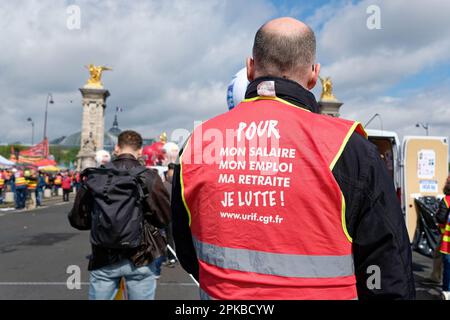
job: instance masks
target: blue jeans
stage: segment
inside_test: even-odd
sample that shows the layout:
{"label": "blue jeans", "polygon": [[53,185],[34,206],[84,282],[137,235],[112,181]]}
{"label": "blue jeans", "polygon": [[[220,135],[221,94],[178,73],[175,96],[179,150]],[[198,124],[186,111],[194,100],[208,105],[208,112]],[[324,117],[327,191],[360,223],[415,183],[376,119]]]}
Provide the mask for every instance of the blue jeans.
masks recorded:
{"label": "blue jeans", "polygon": [[113,300],[118,291],[120,281],[122,277],[125,278],[128,297],[129,300],[154,300],[156,290],[155,265],[154,263],[141,267],[136,267],[128,260],[124,260],[119,263],[107,266],[90,272],[90,277],[89,300]]}
{"label": "blue jeans", "polygon": [[42,204],[43,194],[43,190],[37,189],[36,192],[36,200],[37,206],[41,206]]}
{"label": "blue jeans", "polygon": [[154,260],[155,266],[156,275],[159,276],[161,275],[161,268],[162,264],[166,259],[165,255],[160,257]]}
{"label": "blue jeans", "polygon": [[17,209],[21,209],[25,208],[26,202],[27,192],[27,188],[25,187],[17,187],[15,192],[16,208]]}
{"label": "blue jeans", "polygon": [[445,291],[450,291],[450,254],[444,254],[442,255],[443,259],[443,285],[442,290]]}

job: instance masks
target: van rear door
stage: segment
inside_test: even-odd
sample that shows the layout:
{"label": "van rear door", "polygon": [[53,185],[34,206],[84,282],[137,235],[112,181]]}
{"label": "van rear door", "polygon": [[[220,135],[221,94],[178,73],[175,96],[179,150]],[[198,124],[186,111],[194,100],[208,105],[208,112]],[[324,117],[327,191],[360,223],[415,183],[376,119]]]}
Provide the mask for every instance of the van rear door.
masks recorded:
{"label": "van rear door", "polygon": [[413,241],[414,235],[416,230],[418,217],[414,199],[418,197],[428,196],[443,197],[443,188],[448,175],[448,155],[449,149],[447,137],[413,136],[405,136],[403,142],[402,148],[404,164],[403,177],[403,192],[404,198],[406,223],[410,240]]}

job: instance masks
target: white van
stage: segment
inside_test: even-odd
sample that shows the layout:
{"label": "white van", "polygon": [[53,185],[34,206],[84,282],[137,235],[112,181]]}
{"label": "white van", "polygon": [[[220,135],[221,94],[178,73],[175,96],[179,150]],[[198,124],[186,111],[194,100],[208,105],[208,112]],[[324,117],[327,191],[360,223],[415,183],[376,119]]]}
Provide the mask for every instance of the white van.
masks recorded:
{"label": "white van", "polygon": [[381,156],[393,181],[405,218],[410,239],[412,242],[416,230],[417,214],[414,199],[420,197],[427,196],[442,197],[442,189],[448,174],[448,137],[418,136],[405,136],[401,145],[397,134],[391,131],[387,131],[366,129],[368,135],[368,139],[377,146]]}
{"label": "white van", "polygon": [[402,176],[402,167],[401,148],[400,141],[396,132],[390,131],[366,129],[368,136],[368,140],[375,144],[378,148],[381,157],[385,163],[388,171],[393,180],[394,184],[397,194],[399,200],[401,200]]}

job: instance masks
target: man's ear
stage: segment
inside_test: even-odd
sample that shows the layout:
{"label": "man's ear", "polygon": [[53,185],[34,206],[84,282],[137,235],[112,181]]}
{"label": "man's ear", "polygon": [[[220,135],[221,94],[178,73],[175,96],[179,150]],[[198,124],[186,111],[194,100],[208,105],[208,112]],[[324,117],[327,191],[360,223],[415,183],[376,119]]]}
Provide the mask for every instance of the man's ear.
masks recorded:
{"label": "man's ear", "polygon": [[313,71],[311,67],[311,69],[310,76],[307,83],[307,89],[310,90],[314,88],[317,82],[319,75],[321,67],[321,65],[317,63],[313,65]]}
{"label": "man's ear", "polygon": [[121,153],[121,149],[120,149],[119,145],[116,144],[114,148],[114,153],[117,155]]}
{"label": "man's ear", "polygon": [[255,78],[255,71],[254,60],[252,57],[248,57],[246,61],[247,77],[248,81],[250,82],[254,80]]}
{"label": "man's ear", "polygon": [[142,156],[143,148],[139,148],[141,149],[137,150],[137,154],[138,158]]}

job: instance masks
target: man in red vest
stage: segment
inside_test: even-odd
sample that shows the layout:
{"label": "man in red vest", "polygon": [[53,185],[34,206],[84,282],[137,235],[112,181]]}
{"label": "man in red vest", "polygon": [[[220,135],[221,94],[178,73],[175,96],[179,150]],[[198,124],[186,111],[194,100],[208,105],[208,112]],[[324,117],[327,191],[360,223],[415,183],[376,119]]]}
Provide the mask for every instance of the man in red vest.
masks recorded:
{"label": "man in red vest", "polygon": [[375,146],[367,141],[364,130],[358,123],[318,114],[319,107],[311,91],[317,81],[321,65],[315,63],[315,35],[308,26],[292,18],[280,18],[268,22],[259,29],[255,37],[252,58],[247,59],[248,87],[245,100],[232,110],[207,121],[196,128],[181,152],[179,163],[175,169],[172,204],[173,230],[178,257],[183,268],[199,280],[201,298],[208,299],[411,299],[415,297],[410,245],[402,213],[392,182]]}

